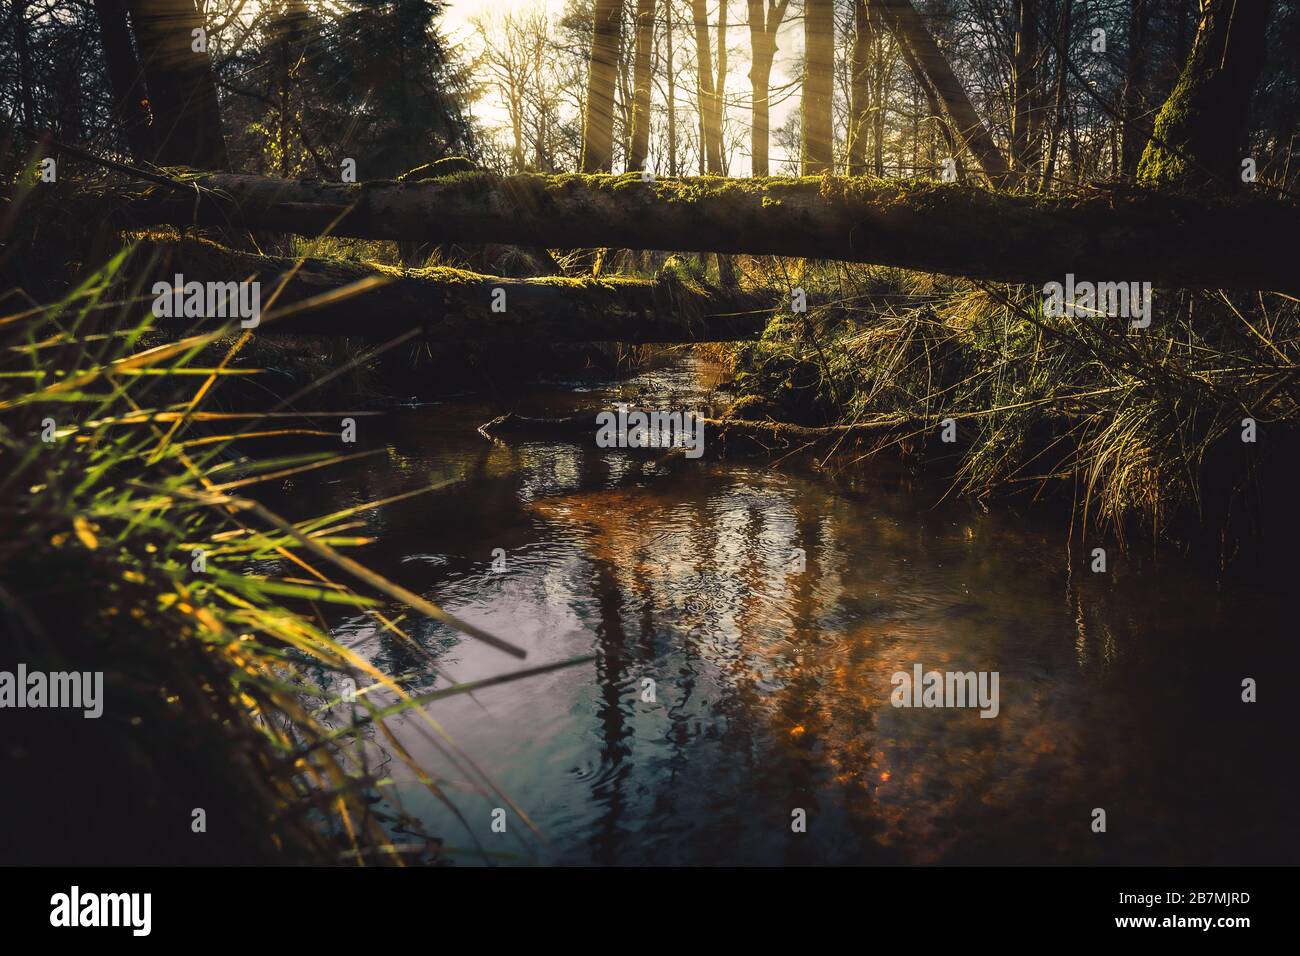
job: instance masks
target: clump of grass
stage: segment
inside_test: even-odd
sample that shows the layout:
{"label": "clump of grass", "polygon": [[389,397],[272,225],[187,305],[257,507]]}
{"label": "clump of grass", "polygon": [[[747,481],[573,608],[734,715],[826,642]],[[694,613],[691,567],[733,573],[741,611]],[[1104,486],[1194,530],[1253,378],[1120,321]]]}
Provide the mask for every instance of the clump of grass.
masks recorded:
{"label": "clump of grass", "polygon": [[[437,668],[436,661],[400,627],[399,613],[427,613],[473,638],[511,647],[373,573],[340,552],[367,542],[355,517],[374,502],[306,521],[287,522],[253,499],[258,487],[351,458],[322,447],[284,451],[287,442],[338,438],[311,416],[277,410],[301,399],[308,387],[267,413],[216,413],[204,409],[218,383],[248,371],[232,364],[249,335],[214,333],[156,342],[139,293],[122,282],[124,250],[60,300],[0,315],[0,667],[105,672],[104,717],[46,711],[7,711],[3,749],[9,862],[79,863],[310,862],[395,863],[438,860],[440,841],[405,815],[391,775],[376,762],[373,742],[380,739],[418,784],[457,811],[440,776],[416,764],[387,725],[393,717],[410,712],[469,789],[513,806],[422,710],[429,700],[474,689],[457,683],[420,696],[331,637],[322,610],[331,606],[361,609]],[[345,679],[356,683],[356,703],[340,698]],[[496,682],[550,668],[511,672]],[[200,808],[208,830],[195,831]]]}
{"label": "clump of grass", "polygon": [[[779,314],[760,340],[732,351],[740,392],[775,402],[781,418],[813,425],[849,422],[882,413],[901,414],[917,424],[910,434],[887,444],[922,466],[942,460],[961,492],[981,498],[1008,492],[1068,496],[1086,525],[1123,537],[1138,527],[1157,537],[1176,524],[1211,526],[1241,514],[1258,485],[1266,447],[1240,441],[1244,417],[1268,425],[1274,473],[1286,468],[1283,450],[1300,417],[1296,373],[1300,349],[1300,308],[1287,296],[1156,292],[1155,320],[1148,330],[1131,330],[1124,318],[1045,316],[1037,289],[993,286],[884,269],[817,265],[785,280],[809,290],[808,315]],[[951,416],[959,422],[957,446],[936,442],[940,419]]]}

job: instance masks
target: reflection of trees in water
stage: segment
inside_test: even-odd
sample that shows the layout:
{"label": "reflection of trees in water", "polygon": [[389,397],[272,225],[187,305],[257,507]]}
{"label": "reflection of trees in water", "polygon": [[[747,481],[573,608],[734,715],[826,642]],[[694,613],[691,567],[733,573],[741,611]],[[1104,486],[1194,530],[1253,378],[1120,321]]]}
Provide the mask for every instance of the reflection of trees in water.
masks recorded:
{"label": "reflection of trees in water", "polygon": [[[382,550],[367,556],[384,573],[423,594],[471,593],[490,602],[493,579],[482,574],[492,546],[514,551],[541,540],[560,541],[567,559],[542,575],[544,598],[595,624],[597,686],[591,701],[600,768],[589,782],[591,818],[585,847],[596,861],[810,862],[851,861],[1039,862],[1177,859],[1175,832],[1192,840],[1196,809],[1212,821],[1225,861],[1237,847],[1267,846],[1254,832],[1267,824],[1223,819],[1247,789],[1265,810],[1249,819],[1276,820],[1282,787],[1261,777],[1277,736],[1244,731],[1203,702],[1218,691],[1210,685],[1248,656],[1240,634],[1224,647],[1223,633],[1287,619],[1277,607],[1206,612],[1216,600],[1201,583],[1064,573],[1059,549],[1013,522],[918,511],[883,493],[871,504],[795,478],[705,465],[640,481],[628,473],[623,457],[567,447],[482,445],[451,459],[474,475],[471,493],[436,493],[386,508]],[[1000,670],[1002,706],[998,719],[982,720],[975,711],[893,709],[891,675],[915,663],[926,670]],[[368,467],[352,502],[390,496],[437,477],[440,469],[389,454],[401,469]],[[1109,833],[1104,847],[1087,831],[1087,812],[1095,805],[1122,807],[1151,826]],[[399,640],[357,620],[354,632],[404,670],[433,669]],[[1251,771],[1231,781],[1207,772],[1213,753],[1249,754]],[[456,639],[431,623],[406,619],[418,640],[436,653]],[[350,503],[302,496],[287,510],[316,515]],[[790,810],[808,810],[808,834],[790,832]],[[640,702],[642,676],[657,681],[657,704]],[[791,549],[807,553],[804,573],[787,572]],[[1295,845],[1294,831],[1276,826],[1279,847]]]}
{"label": "reflection of trees in water", "polygon": [[593,797],[603,809],[598,825],[598,833],[591,839],[597,850],[597,863],[617,862],[621,845],[626,835],[620,826],[627,803],[622,789],[633,767],[625,760],[632,754],[628,739],[633,733],[625,709],[629,691],[627,677],[630,651],[622,622],[624,603],[616,572],[609,562],[598,559],[593,562],[595,575],[594,587],[599,615],[596,634],[598,644],[596,671],[599,693],[597,712],[602,743],[600,762],[601,768],[593,784]]}
{"label": "reflection of trees in water", "polygon": [[[926,668],[983,669],[996,657],[998,629],[963,611],[947,588],[959,577],[987,604],[1017,600],[998,579],[1006,566],[971,538],[965,551],[931,543],[909,520],[885,520],[807,483],[734,478],[726,484],[672,476],[630,486],[611,457],[568,449],[508,449],[487,445],[465,464],[476,477],[473,495],[434,495],[394,516],[386,541],[388,558],[419,553],[428,541],[476,541],[508,549],[537,537],[536,519],[580,535],[582,577],[555,577],[549,586],[595,619],[597,688],[593,703],[600,766],[589,785],[597,817],[588,841],[597,862],[618,862],[643,852],[643,833],[689,831],[691,843],[672,851],[698,860],[733,860],[747,840],[754,859],[811,862],[820,859],[944,859],[972,843],[969,821],[989,820],[989,832],[1006,833],[1007,821],[992,819],[1025,802],[1036,781],[1069,753],[1072,712],[1041,702],[1007,708],[997,721],[981,721],[973,712],[897,711],[888,706],[891,674],[919,660]],[[396,563],[383,570],[419,591],[440,594],[456,577],[480,571],[485,554],[448,555],[439,563]],[[398,638],[381,634],[382,653],[404,669],[429,666]],[[436,651],[446,636],[427,622],[411,622],[422,645]],[[381,498],[411,485],[384,478],[365,490]],[[808,812],[809,833],[791,833],[789,812],[798,806]],[[658,704],[640,702],[641,676],[656,679]],[[789,570],[791,550],[802,547],[808,564],[801,574]],[[564,495],[572,487],[606,490]]]}
{"label": "reflection of trees in water", "polygon": [[[735,859],[737,841],[761,827],[789,862],[813,861],[827,846],[812,836],[819,825],[842,856],[849,845],[859,859],[943,859],[973,841],[961,819],[984,820],[1033,801],[1028,794],[1073,753],[1071,707],[1031,694],[991,722],[970,711],[896,710],[889,705],[890,676],[918,660],[927,669],[982,670],[996,666],[1000,625],[980,617],[980,603],[950,594],[951,580],[966,579],[995,601],[1016,600],[990,578],[1001,568],[979,553],[973,540],[932,553],[924,535],[894,522],[871,522],[807,487],[755,490],[738,483],[704,498],[697,485],[671,481],[537,502],[548,520],[584,526],[598,613],[599,713],[603,768],[592,794],[605,809],[597,842],[602,859],[617,859],[638,731],[639,675],[655,676],[665,711],[668,756],[636,778],[637,786],[654,788],[652,813],[665,819],[689,806],[709,814],[709,825],[692,834],[692,852],[704,859]],[[799,806],[809,811],[809,835],[790,833],[790,811]],[[803,573],[786,573],[790,550],[802,546],[809,562]],[[693,780],[712,784],[712,793],[687,796]],[[988,829],[1006,832],[1005,819]],[[638,639],[627,639],[634,621]]]}
{"label": "reflection of trees in water", "polygon": [[[823,536],[815,502],[803,502],[789,521],[790,505],[749,494],[707,498],[692,494],[671,495],[660,487],[609,491],[538,503],[537,507],[552,521],[581,524],[590,535],[586,540],[599,613],[598,716],[603,744],[602,761],[621,764],[616,772],[604,766],[593,794],[606,809],[598,842],[607,851],[614,816],[627,810],[617,788],[630,778],[630,723],[639,698],[639,681],[629,679],[644,673],[656,679],[667,725],[662,732],[669,749],[652,798],[654,816],[676,815],[685,801],[677,789],[725,768],[756,781],[751,790],[774,834],[789,834],[788,857],[798,860],[808,838],[790,833],[789,813],[795,806],[817,813],[817,794],[831,781],[820,741],[824,719],[817,669],[802,667],[802,657],[821,639],[816,624],[835,596],[816,587],[817,563],[801,574],[785,573],[792,546],[818,552]],[[712,822],[701,838],[726,858],[752,823],[731,806],[735,794],[721,788],[689,797],[690,804],[711,813]],[[722,766],[689,766],[700,736],[710,737]],[[641,639],[630,648],[625,621],[637,621]]]}

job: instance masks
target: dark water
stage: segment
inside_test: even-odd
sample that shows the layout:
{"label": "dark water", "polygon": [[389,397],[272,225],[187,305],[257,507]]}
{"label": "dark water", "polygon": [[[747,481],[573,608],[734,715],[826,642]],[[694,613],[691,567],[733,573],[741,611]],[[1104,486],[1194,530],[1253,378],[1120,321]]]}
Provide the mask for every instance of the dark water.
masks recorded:
{"label": "dark water", "polygon": [[[463,822],[416,780],[382,737],[369,740],[404,812],[447,841],[447,855],[462,865],[483,862],[476,845],[500,861],[619,864],[946,863],[1149,863],[1300,862],[1293,683],[1298,674],[1291,593],[1250,579],[1226,586],[1175,557],[1141,558],[1111,549],[1108,573],[1092,574],[1086,552],[1067,553],[1065,527],[954,500],[941,504],[892,477],[838,482],[807,468],[753,459],[699,460],[640,475],[636,457],[569,441],[489,442],[474,427],[512,406],[540,415],[607,405],[620,394],[653,409],[691,408],[710,402],[708,368],[690,360],[610,388],[545,388],[508,404],[472,399],[407,410],[381,424],[364,419],[362,443],[389,451],[294,493],[299,507],[323,511],[389,496],[441,478],[466,477],[463,484],[366,513],[377,542],[359,553],[368,563],[458,615],[528,649],[524,663],[410,613],[399,623],[428,653],[413,652],[366,615],[347,618],[335,629],[339,639],[423,691],[589,654],[594,662],[432,703],[424,711],[511,801],[483,789],[475,769],[447,758],[430,723],[411,713],[392,721],[403,747],[433,773]],[[1000,711],[988,720],[972,709],[895,708],[891,676],[918,663],[926,670],[999,672]],[[1260,703],[1242,703],[1241,681],[1258,680]],[[495,807],[505,808],[506,834],[491,830]],[[1106,833],[1092,832],[1094,807],[1106,811]],[[791,830],[796,808],[806,813],[806,833]],[[505,551],[505,571],[491,570],[495,548]],[[790,567],[796,547],[807,556],[803,572]]]}

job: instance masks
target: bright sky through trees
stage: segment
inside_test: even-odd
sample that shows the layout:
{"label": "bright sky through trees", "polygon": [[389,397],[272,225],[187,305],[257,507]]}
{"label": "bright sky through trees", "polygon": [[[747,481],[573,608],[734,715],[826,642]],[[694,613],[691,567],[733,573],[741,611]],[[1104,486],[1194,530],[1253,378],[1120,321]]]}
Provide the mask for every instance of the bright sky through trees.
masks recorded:
{"label": "bright sky through trees", "polygon": [[[730,153],[729,172],[733,175],[750,175],[749,139],[751,123],[750,64],[750,42],[746,5],[738,0],[728,0],[728,65],[726,83],[726,139],[737,143]],[[801,10],[793,5],[778,32],[778,48],[771,76],[771,156],[773,173],[794,173],[798,169],[784,165],[787,160],[797,162],[797,151],[784,150],[777,140],[777,132],[799,108],[798,80],[803,44]],[[492,27],[508,14],[523,16],[544,9],[553,25],[565,14],[566,0],[450,0],[441,16],[441,29],[450,47],[468,61],[483,51],[483,41],[473,23],[482,18]],[[688,2],[674,0],[675,35],[674,62],[677,74],[676,105],[680,129],[693,130],[698,118],[695,93],[694,38]],[[499,91],[488,87],[469,109],[483,127],[509,140],[508,112]],[[708,5],[709,37],[716,53],[717,0]],[[661,119],[666,105],[661,81],[653,92],[654,109]],[[692,142],[682,173],[696,172]],[[661,36],[656,70],[662,73],[664,50]],[[656,14],[662,21],[663,7],[659,1]],[[566,51],[556,50],[554,56],[568,56]],[[662,130],[656,129],[654,136],[662,137]]]}

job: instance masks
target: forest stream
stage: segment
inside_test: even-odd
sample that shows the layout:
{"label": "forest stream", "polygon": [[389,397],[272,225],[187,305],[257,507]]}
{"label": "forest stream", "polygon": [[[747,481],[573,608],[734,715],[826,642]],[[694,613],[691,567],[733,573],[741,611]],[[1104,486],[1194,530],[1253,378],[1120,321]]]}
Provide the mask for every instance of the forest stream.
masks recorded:
{"label": "forest stream", "polygon": [[[851,481],[764,458],[706,457],[640,472],[646,454],[596,448],[594,441],[490,440],[476,427],[512,407],[555,416],[626,402],[678,411],[725,403],[715,367],[689,354],[622,382],[540,385],[503,403],[478,396],[404,408],[365,428],[359,446],[387,450],[289,490],[293,508],[320,514],[463,475],[475,479],[365,513],[373,543],[359,552],[367,564],[461,617],[528,650],[524,663],[417,614],[400,623],[425,651],[416,654],[368,615],[349,612],[334,621],[334,636],[417,693],[589,654],[590,662],[435,702],[425,709],[510,801],[478,794],[435,748],[428,724],[411,712],[388,722],[400,742],[438,781],[475,833],[411,776],[382,735],[367,742],[381,775],[390,773],[404,814],[445,841],[440,857],[460,864],[551,862],[582,864],[1024,863],[1202,864],[1282,862],[1300,853],[1292,725],[1247,721],[1241,681],[1266,678],[1269,696],[1287,693],[1276,676],[1297,672],[1291,611],[1285,590],[1244,580],[1225,584],[1175,554],[1112,547],[1106,573],[1095,573],[1058,519],[1030,521],[1010,506],[984,509],[955,495],[922,493],[885,465]],[[894,707],[892,676],[922,670],[998,673],[998,718],[985,720],[978,709]],[[486,825],[499,806],[505,834]]]}

